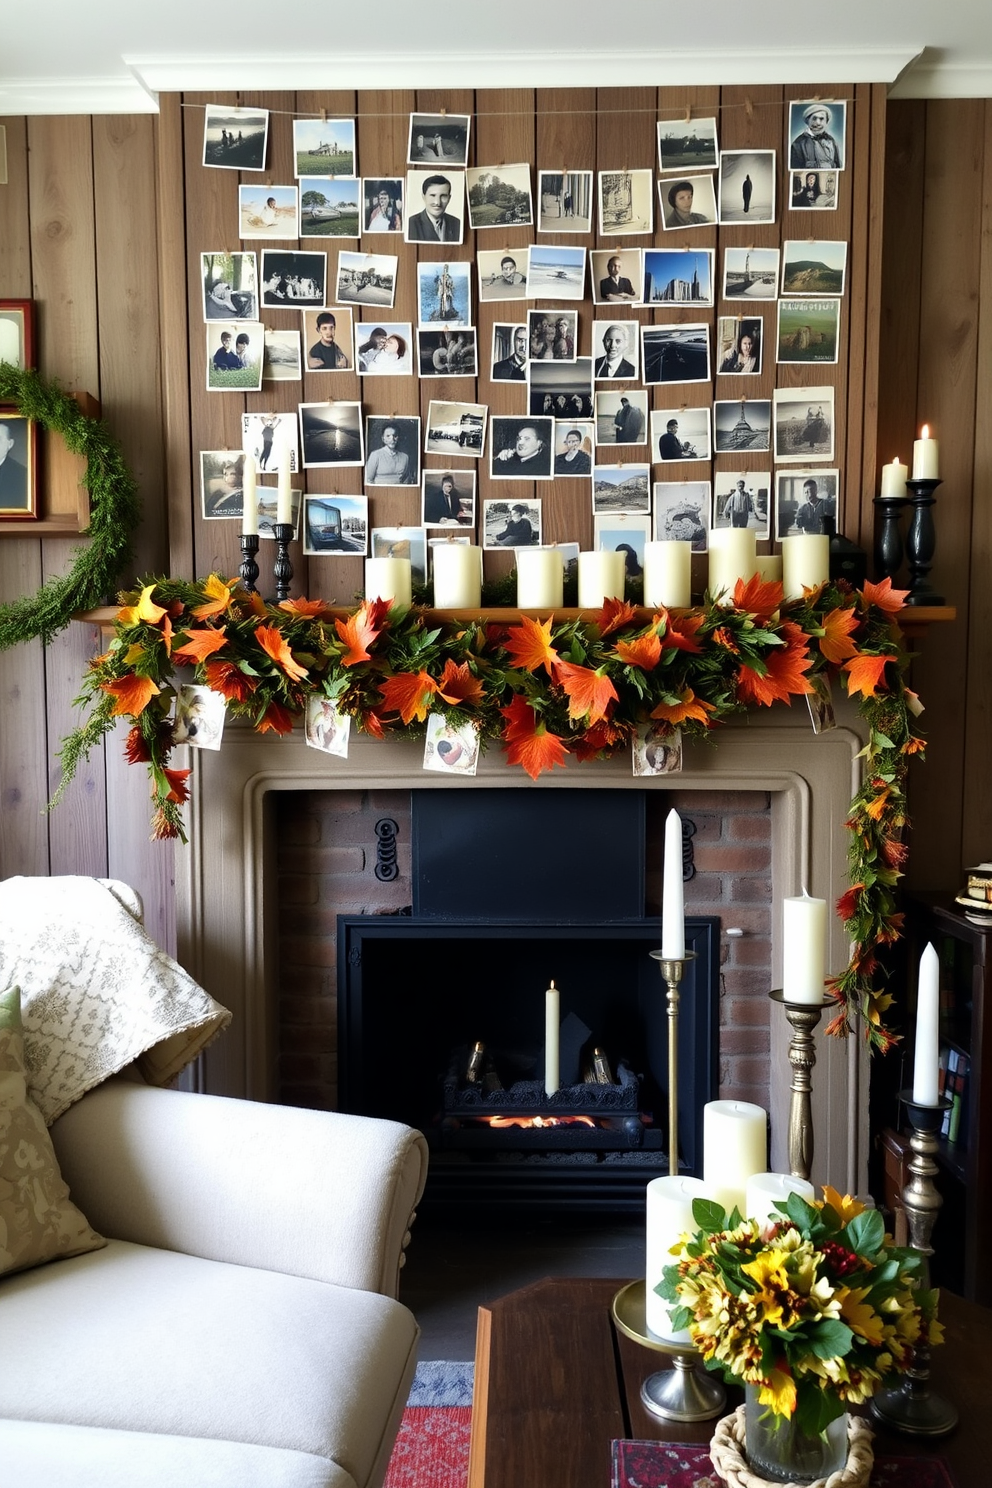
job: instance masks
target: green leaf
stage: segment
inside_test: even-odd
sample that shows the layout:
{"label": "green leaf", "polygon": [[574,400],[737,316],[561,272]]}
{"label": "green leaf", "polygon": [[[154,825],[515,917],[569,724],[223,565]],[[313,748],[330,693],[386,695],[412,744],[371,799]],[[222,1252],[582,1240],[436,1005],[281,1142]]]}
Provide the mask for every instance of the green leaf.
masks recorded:
{"label": "green leaf", "polygon": [[864,1211],[850,1220],[846,1227],[846,1240],[850,1247],[857,1253],[867,1258],[874,1256],[882,1247],[885,1235],[884,1222],[880,1213],[875,1209]]}
{"label": "green leaf", "polygon": [[814,1437],[820,1436],[829,1424],[845,1412],[847,1406],[833,1394],[811,1385],[800,1385],[797,1391],[796,1425],[808,1436]]}
{"label": "green leaf", "polygon": [[[789,1195],[784,1207],[788,1216],[801,1231],[807,1232],[810,1227],[818,1218],[818,1211],[808,1203],[797,1193],[793,1192]],[[780,1202],[777,1207],[782,1207]]]}
{"label": "green leaf", "polygon": [[835,1319],[826,1319],[817,1324],[809,1339],[809,1351],[817,1357],[825,1359],[844,1356],[850,1351],[854,1336],[852,1330],[845,1324]]}
{"label": "green leaf", "polygon": [[700,1230],[706,1233],[717,1233],[727,1228],[725,1210],[720,1204],[710,1200],[697,1198],[693,1200],[692,1209],[693,1218]]}

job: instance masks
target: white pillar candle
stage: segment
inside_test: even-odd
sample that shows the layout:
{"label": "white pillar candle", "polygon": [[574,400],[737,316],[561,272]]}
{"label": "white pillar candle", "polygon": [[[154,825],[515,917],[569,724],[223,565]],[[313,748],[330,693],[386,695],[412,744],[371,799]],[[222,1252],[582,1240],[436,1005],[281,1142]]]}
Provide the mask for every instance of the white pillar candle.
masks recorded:
{"label": "white pillar candle", "polygon": [[784,594],[785,599],[802,598],[804,588],[817,588],[829,578],[829,537],[824,534],[801,534],[788,536],[782,539],[783,576]]}
{"label": "white pillar candle", "polygon": [[481,604],[481,549],[477,546],[452,542],[443,542],[432,548],[434,606],[443,609],[478,609]]}
{"label": "white pillar candle", "polygon": [[671,960],[682,960],[685,954],[684,900],[683,873],[682,828],[681,818],[673,808],[667,816],[665,829],[662,916],[662,936],[661,953],[663,958]]}
{"label": "white pillar candle", "polygon": [[292,502],[291,479],[291,453],[287,444],[280,449],[278,469],[277,506],[277,523],[292,523]]}
{"label": "white pillar candle", "polygon": [[245,455],[243,466],[242,493],[243,502],[242,535],[249,536],[258,535],[258,519],[256,485],[256,468],[253,456]]}
{"label": "white pillar candle", "polygon": [[785,898],[783,902],[783,993],[787,1001],[815,1005],[823,1004],[826,966],[827,904],[825,900],[812,897],[804,892],[802,897]]}
{"label": "white pillar candle", "polygon": [[777,1203],[786,1201],[793,1192],[810,1203],[816,1197],[813,1185],[803,1178],[789,1174],[773,1173],[756,1173],[748,1179],[745,1188],[745,1218],[757,1220],[763,1228],[783,1220],[783,1214],[773,1206]]}
{"label": "white pillar candle", "polygon": [[564,564],[561,550],[553,547],[536,547],[516,549],[517,595],[517,604],[520,609],[561,608],[563,601]]}
{"label": "white pillar candle", "polygon": [[756,571],[764,582],[782,582],[783,576],[783,560],[781,555],[758,555],[756,559]]}
{"label": "white pillar candle", "polygon": [[906,482],[908,475],[908,467],[896,458],[888,465],[883,465],[882,470],[881,489],[880,493],[883,498],[901,498],[906,496]]}
{"label": "white pillar candle", "polygon": [[657,1336],[684,1343],[690,1341],[688,1330],[673,1330],[670,1321],[671,1304],[659,1297],[653,1288],[661,1281],[664,1268],[676,1262],[670,1251],[684,1232],[695,1233],[698,1228],[692,1214],[693,1199],[713,1197],[705,1183],[698,1178],[672,1175],[654,1178],[646,1186],[646,1258],[645,1279],[646,1321],[649,1331]]}
{"label": "white pillar candle", "polygon": [[559,1040],[560,1018],[560,995],[553,980],[546,993],[545,1010],[545,1091],[549,1097],[559,1089]]}
{"label": "white pillar candle", "polygon": [[921,431],[920,438],[914,442],[912,479],[937,479],[939,475],[939,443],[929,436],[929,426],[923,425]]}
{"label": "white pillar candle", "polygon": [[408,606],[412,603],[412,568],[410,559],[397,557],[377,557],[367,559],[365,563],[365,596],[367,600],[382,599],[399,605]]}
{"label": "white pillar candle", "polygon": [[744,1213],[746,1181],[755,1173],[767,1171],[767,1113],[763,1108],[751,1103],[728,1100],[719,1100],[704,1104],[703,1145],[703,1180],[712,1190],[715,1198],[729,1214],[735,1206]]}
{"label": "white pillar candle", "polygon": [[920,1105],[936,1106],[939,1097],[938,1074],[939,1040],[939,957],[933,945],[928,944],[920,960],[917,996],[914,1066],[913,1102]]}
{"label": "white pillar candle", "polygon": [[757,572],[756,547],[756,535],[754,529],[729,527],[714,529],[709,534],[710,547],[708,585],[711,596],[715,599],[722,594],[724,604],[733,604],[733,593],[739,579],[748,580]]}
{"label": "white pillar candle", "polygon": [[645,543],[644,568],[644,602],[646,606],[663,606],[669,608],[688,608],[691,603],[691,543],[682,541],[655,541]]}
{"label": "white pillar candle", "polygon": [[578,553],[578,600],[580,609],[600,609],[607,598],[624,598],[627,556],[623,553],[611,551],[590,551]]}

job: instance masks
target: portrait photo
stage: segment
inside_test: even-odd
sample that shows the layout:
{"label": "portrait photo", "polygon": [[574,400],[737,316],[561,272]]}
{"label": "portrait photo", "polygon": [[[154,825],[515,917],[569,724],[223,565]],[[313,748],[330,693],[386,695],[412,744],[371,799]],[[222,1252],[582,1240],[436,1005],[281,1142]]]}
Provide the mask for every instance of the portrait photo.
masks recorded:
{"label": "portrait photo", "polygon": [[839,345],[840,299],[786,299],[778,301],[777,338],[777,362],[782,363],[837,363]]}
{"label": "portrait photo", "polygon": [[301,353],[301,333],[297,330],[265,327],[264,334],[262,381],[266,383],[289,381],[300,381],[302,376]]}
{"label": "portrait photo", "polygon": [[471,307],[471,265],[466,262],[454,262],[431,260],[417,263],[418,291],[418,320],[421,325],[437,323],[466,327],[472,324]]}
{"label": "portrait photo", "polygon": [[712,527],[717,529],[734,528],[747,528],[754,531],[757,539],[767,539],[769,534],[771,471],[738,471],[716,472],[713,479],[713,502]]}
{"label": "portrait photo", "polygon": [[527,286],[527,297],[561,300],[582,300],[585,290],[585,248],[537,244],[530,247]]}
{"label": "portrait photo", "polygon": [[209,167],[262,171],[265,166],[269,113],[263,109],[214,104],[207,104],[204,116],[203,165]]}
{"label": "portrait photo", "polygon": [[[200,253],[203,284],[204,321],[232,320],[255,321],[258,317],[257,267],[255,252]],[[4,359],[0,346],[0,360]],[[0,318],[4,314],[0,307]]]}
{"label": "portrait photo", "polygon": [[653,173],[650,169],[598,172],[599,198],[599,231],[601,235],[617,236],[649,233],[653,232]]}
{"label": "portrait photo", "polygon": [[354,118],[327,120],[298,118],[293,120],[294,172],[297,178],[314,176],[355,178],[356,174],[355,161],[356,130]]}
{"label": "portrait photo", "polygon": [[311,694],[307,699],[304,727],[304,736],[307,746],[338,757],[347,758],[350,736],[351,716],[338,710],[331,698],[318,694]]}
{"label": "portrait photo", "polygon": [[541,546],[542,501],[532,498],[515,501],[511,498],[496,498],[482,501],[482,548],[488,550]]}
{"label": "portrait photo", "polygon": [[839,489],[839,471],[835,469],[799,470],[776,473],[776,536],[780,541],[783,537],[806,534],[822,535],[824,531],[823,519],[830,516],[836,524]]}
{"label": "portrait photo", "polygon": [[360,375],[413,375],[413,329],[410,323],[384,322],[357,322],[355,329],[357,353],[357,368]]}
{"label": "portrait photo", "polygon": [[714,302],[713,267],[713,251],[706,249],[648,249],[644,250],[644,277],[643,302],[654,307],[710,305]]}
{"label": "portrait photo", "polygon": [[527,325],[495,322],[493,328],[490,377],[492,381],[526,382],[527,372],[529,338]]}
{"label": "portrait photo", "polygon": [[554,310],[528,310],[528,355],[531,363],[550,360],[556,361],[575,362],[577,350],[578,315],[576,311]]}
{"label": "portrait photo", "polygon": [[791,176],[791,209],[796,210],[836,210],[838,205],[838,179],[836,171],[812,171],[794,171]]}
{"label": "portrait photo", "polygon": [[443,162],[452,166],[464,167],[467,162],[471,119],[471,115],[451,114],[410,113],[407,160],[411,164]]}
{"label": "portrait photo", "polygon": [[304,503],[303,544],[304,554],[316,556],[343,557],[368,556],[368,498],[364,496],[333,494],[307,497]]}
{"label": "portrait photo", "polygon": [[574,362],[542,360],[528,362],[528,405],[531,415],[559,418],[593,418],[593,404],[592,359],[588,357],[577,357]]}
{"label": "portrait photo", "polygon": [[242,240],[259,238],[295,240],[298,236],[298,188],[294,185],[242,185],[238,186],[239,214],[239,236]]}
{"label": "portrait photo", "polygon": [[593,300],[597,304],[640,304],[643,280],[643,251],[634,247],[606,250],[590,250],[589,258]]}
{"label": "portrait photo", "polygon": [[714,225],[717,220],[717,210],[713,179],[711,175],[663,178],[658,181],[659,200],[664,230],[681,230],[695,226]]}
{"label": "portrait photo", "polygon": [[777,299],[780,258],[780,249],[760,248],[733,248],[727,247],[724,256],[723,298],[730,300]]}
{"label": "portrait photo", "polygon": [[171,742],[201,749],[220,750],[226,715],[226,704],[223,696],[204,685],[186,683],[177,688]]}
{"label": "portrait photo", "polygon": [[10,300],[0,300],[0,362],[6,362],[22,371],[34,368],[34,303],[30,300]]}
{"label": "portrait photo", "polygon": [[446,172],[425,170],[412,170],[407,173],[406,184],[407,215],[404,235],[407,243],[445,243],[457,245],[463,242],[465,210],[465,172],[450,170]]}
{"label": "portrait photo", "polygon": [[822,170],[844,170],[846,165],[846,119],[847,105],[845,101],[802,100],[789,102],[787,136],[788,164],[791,171]]}
{"label": "portrait photo", "polygon": [[201,503],[201,513],[205,520],[241,519],[243,512],[243,470],[245,457],[242,451],[228,450],[200,451]]}
{"label": "portrait photo", "polygon": [[466,775],[476,775],[480,752],[479,728],[471,721],[456,723],[443,714],[431,712],[428,716],[422,769]]}
{"label": "portrait photo", "polygon": [[425,469],[422,478],[422,522],[425,527],[475,527],[476,469],[462,469],[447,471]]}
{"label": "portrait photo", "polygon": [[533,224],[530,165],[524,163],[507,165],[469,167],[466,172],[469,224],[474,230],[515,226],[529,226]]}
{"label": "portrait photo", "polygon": [[522,418],[517,416],[494,415],[491,420],[490,439],[490,476],[497,479],[550,479],[552,475],[552,461],[554,446],[554,420],[549,417]]}
{"label": "portrait photo", "polygon": [[769,452],[771,445],[771,401],[766,399],[740,399],[731,401],[716,401],[713,406],[714,434],[714,450],[716,454],[730,454],[740,451]]}
{"label": "portrait photo", "polygon": [[718,162],[717,122],[714,117],[686,120],[660,121],[657,125],[659,168],[662,173],[678,172],[683,174],[697,170],[714,169]]}
{"label": "portrait photo", "polygon": [[638,374],[640,343],[638,321],[596,320],[593,325],[592,336],[594,380],[599,381],[624,381],[636,379]]}
{"label": "portrait photo", "polygon": [[847,241],[799,241],[789,240],[784,242],[782,252],[782,295],[802,297],[825,296],[843,296],[845,287],[847,252]]}
{"label": "portrait photo", "polygon": [[404,179],[396,177],[367,177],[362,180],[363,233],[388,233],[403,234],[403,207],[405,191]]}
{"label": "portrait photo", "polygon": [[776,463],[808,463],[833,460],[834,451],[834,388],[829,386],[787,389],[776,389],[774,393],[774,454]]}
{"label": "portrait photo", "polygon": [[[405,558],[410,562],[413,585],[426,585],[428,578],[427,568],[428,556],[427,536],[424,528],[419,526],[401,526],[375,527],[371,529],[369,553],[371,557]],[[447,539],[469,542],[471,537]]]}
{"label": "portrait photo", "polygon": [[595,441],[595,426],[592,420],[555,419],[554,424],[554,458],[553,473],[555,478],[591,476]]}
{"label": "portrait photo", "polygon": [[211,323],[206,327],[207,391],[259,391],[261,387],[264,335],[264,326],[258,322],[234,322],[225,324]]}
{"label": "portrait photo", "polygon": [[360,402],[328,400],[324,402],[300,403],[299,408],[304,468],[359,466],[364,463],[361,409]]}
{"label": "portrait photo", "polygon": [[759,316],[752,317],[720,316],[717,321],[717,370],[720,375],[759,375],[762,369],[763,341],[763,318]]}
{"label": "portrait photo", "polygon": [[353,369],[353,313],[350,308],[337,306],[332,310],[303,310],[304,334],[304,345],[306,349],[306,366],[309,371],[345,371]]}
{"label": "portrait photo", "polygon": [[523,299],[527,297],[527,279],[529,260],[529,248],[525,246],[512,249],[491,250],[478,249],[476,253],[480,302]]}
{"label": "portrait photo", "polygon": [[420,441],[421,419],[415,416],[391,416],[369,415],[366,420],[366,451],[364,479],[365,486],[414,486],[419,483],[420,465]]}
{"label": "portrait photo", "polygon": [[593,184],[592,171],[539,171],[538,176],[538,231],[561,233],[572,232],[586,234],[592,232]]}
{"label": "portrait photo", "polygon": [[325,252],[310,252],[264,249],[261,255],[261,302],[263,307],[301,309],[308,307],[322,308],[326,303],[327,256]]}
{"label": "portrait photo", "polygon": [[711,501],[711,482],[707,481],[659,482],[654,483],[654,539],[660,541],[684,541],[690,543],[693,552],[707,552]]}
{"label": "portrait photo", "polygon": [[719,220],[721,224],[746,223],[770,224],[776,220],[775,171],[776,152],[772,150],[748,150],[744,151],[725,151],[720,154],[719,176]]}
{"label": "portrait photo", "polygon": [[242,452],[253,457],[258,475],[277,475],[285,451],[288,455],[290,472],[299,471],[298,428],[298,415],[294,412],[245,413],[241,414],[242,440]]}
{"label": "portrait photo", "polygon": [[420,378],[441,377],[476,377],[478,373],[477,335],[474,327],[452,329],[417,329],[418,370]]}
{"label": "portrait photo", "polygon": [[709,407],[654,409],[651,414],[651,460],[669,461],[709,460],[712,454]]}
{"label": "portrait photo", "polygon": [[341,250],[338,254],[337,274],[334,299],[340,302],[389,308],[393,307],[398,259],[395,255],[371,254]]}
{"label": "portrait photo", "polygon": [[632,765],[633,775],[639,777],[678,773],[682,768],[682,734],[680,729],[673,729],[666,725],[651,722],[637,725],[632,741]]}
{"label": "portrait photo", "polygon": [[601,552],[618,552],[624,554],[625,570],[625,586],[632,580],[643,582],[645,544],[650,538],[650,516],[645,514],[613,513],[594,515],[594,527],[593,550]]}
{"label": "portrait photo", "polygon": [[327,176],[306,176],[299,179],[299,222],[298,237],[303,238],[324,238],[333,237],[358,238],[360,230],[360,215],[359,184],[357,180],[348,178],[339,179]]}
{"label": "portrait photo", "polygon": [[592,493],[594,514],[601,515],[633,514],[648,515],[651,509],[650,469],[648,465],[632,464],[614,465],[596,463],[593,469]]}
{"label": "portrait photo", "polygon": [[643,381],[647,384],[672,383],[688,383],[710,380],[709,327],[704,323],[687,323],[678,325],[642,326]]}
{"label": "portrait photo", "polygon": [[596,445],[633,445],[644,444],[647,439],[648,408],[646,391],[631,389],[627,391],[595,391],[594,398]]}
{"label": "portrait photo", "polygon": [[425,452],[439,454],[446,457],[457,455],[479,458],[483,454],[488,409],[487,405],[439,400],[431,400],[428,409],[424,446]]}
{"label": "portrait photo", "polygon": [[29,520],[38,518],[37,463],[37,425],[21,413],[0,409],[0,518],[11,520]]}

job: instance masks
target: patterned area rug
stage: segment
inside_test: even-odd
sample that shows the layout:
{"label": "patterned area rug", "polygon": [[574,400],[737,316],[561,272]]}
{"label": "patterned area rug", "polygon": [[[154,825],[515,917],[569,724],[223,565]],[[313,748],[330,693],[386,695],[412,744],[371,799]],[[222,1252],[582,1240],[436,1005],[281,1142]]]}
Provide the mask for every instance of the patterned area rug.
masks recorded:
{"label": "patterned area rug", "polygon": [[465,1488],[467,1480],[474,1364],[437,1361],[419,1363],[383,1488]]}

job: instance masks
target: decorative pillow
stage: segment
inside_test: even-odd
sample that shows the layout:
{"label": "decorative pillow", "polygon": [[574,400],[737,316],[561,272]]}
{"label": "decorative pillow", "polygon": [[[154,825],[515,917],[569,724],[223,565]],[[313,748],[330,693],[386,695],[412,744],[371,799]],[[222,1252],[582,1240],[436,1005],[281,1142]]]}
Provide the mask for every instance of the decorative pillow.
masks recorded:
{"label": "decorative pillow", "polygon": [[106,1246],[106,1240],[93,1231],[78,1208],[69,1200],[67,1187],[61,1177],[51,1140],[41,1113],[27,1095],[19,989],[13,986],[0,994],[0,1274],[24,1270],[53,1259],[69,1257]]}

